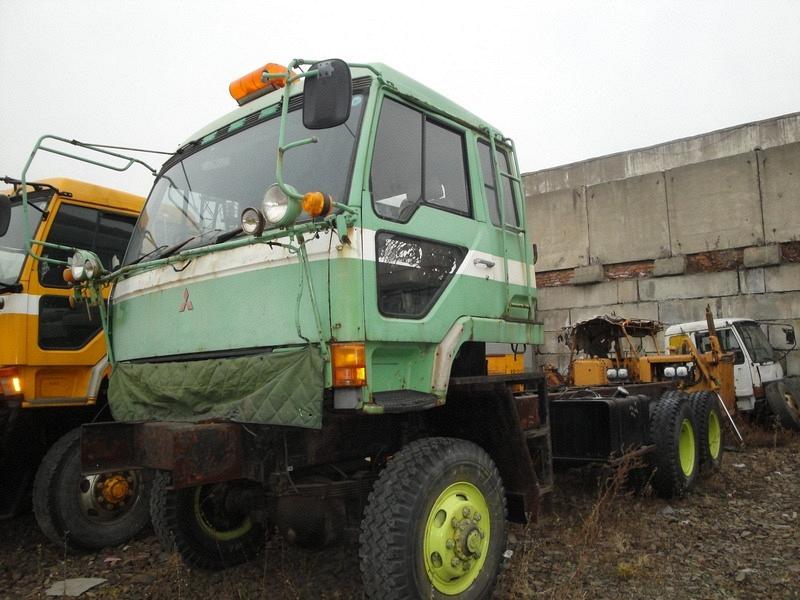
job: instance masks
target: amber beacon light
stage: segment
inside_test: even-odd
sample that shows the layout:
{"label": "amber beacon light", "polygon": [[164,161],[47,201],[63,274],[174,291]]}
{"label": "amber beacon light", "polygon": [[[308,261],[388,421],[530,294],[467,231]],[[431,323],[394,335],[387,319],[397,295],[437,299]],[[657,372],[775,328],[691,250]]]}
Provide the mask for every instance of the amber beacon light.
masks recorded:
{"label": "amber beacon light", "polygon": [[[241,105],[257,94],[260,95],[276,89],[283,88],[286,84],[286,75],[288,71],[286,67],[275,63],[269,63],[257,69],[230,83],[229,88],[230,95]],[[268,79],[262,76],[265,72],[274,75],[284,75],[284,77],[270,78]]]}

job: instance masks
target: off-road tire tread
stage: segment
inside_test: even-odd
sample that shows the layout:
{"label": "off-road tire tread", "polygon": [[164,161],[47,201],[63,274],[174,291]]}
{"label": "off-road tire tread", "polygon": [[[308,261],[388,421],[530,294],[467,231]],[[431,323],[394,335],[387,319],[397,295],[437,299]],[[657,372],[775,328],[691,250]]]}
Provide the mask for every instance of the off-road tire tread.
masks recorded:
{"label": "off-road tire tread", "polygon": [[166,497],[168,489],[171,485],[171,476],[170,472],[158,470],[154,473],[151,490],[150,501],[150,515],[153,528],[157,538],[161,546],[164,551],[171,552],[175,550],[175,540],[167,520]]}
{"label": "off-road tire tread", "polygon": [[[490,457],[483,449],[469,441],[454,438],[432,437],[411,442],[394,455],[378,477],[368,498],[359,538],[359,561],[366,598],[386,600],[409,600],[419,598],[413,584],[405,575],[405,563],[408,559],[403,548],[402,536],[397,535],[397,531],[407,531],[414,525],[411,507],[426,473],[432,473],[444,452],[461,449],[469,453],[491,472],[491,478],[498,483],[502,504],[503,520],[497,525],[502,528],[503,544],[507,537],[506,500],[499,472]],[[491,577],[490,590],[494,588],[501,561]]]}
{"label": "off-road tire tread", "polygon": [[651,418],[651,437],[656,447],[653,457],[655,469],[651,480],[654,488],[659,495],[666,498],[681,497],[687,493],[693,485],[698,471],[698,465],[696,460],[694,470],[688,478],[684,476],[680,467],[679,451],[675,443],[676,435],[676,426],[679,430],[683,419],[678,419],[684,411],[690,419],[695,433],[695,456],[697,456],[697,429],[686,394],[678,390],[670,390],[663,393],[654,408]]}
{"label": "off-road tire tread", "polygon": [[[696,436],[698,444],[698,457],[701,470],[707,473],[717,471],[721,468],[724,452],[724,432],[722,415],[718,405],[718,397],[711,391],[699,391],[690,394],[689,401],[692,408],[696,430]],[[715,411],[718,417],[723,437],[721,442],[719,455],[716,460],[711,457],[708,445],[708,416],[711,411]]]}
{"label": "off-road tire tread", "polygon": [[189,539],[189,535],[180,529],[178,516],[180,492],[172,489],[171,472],[159,471],[155,475],[151,492],[150,511],[154,529],[162,548],[168,551],[177,550],[183,560],[188,566],[209,571],[218,571],[249,561],[260,548],[261,536],[253,536],[252,543],[244,543],[244,547],[232,553],[227,553],[224,557],[221,549],[216,555],[197,548]]}

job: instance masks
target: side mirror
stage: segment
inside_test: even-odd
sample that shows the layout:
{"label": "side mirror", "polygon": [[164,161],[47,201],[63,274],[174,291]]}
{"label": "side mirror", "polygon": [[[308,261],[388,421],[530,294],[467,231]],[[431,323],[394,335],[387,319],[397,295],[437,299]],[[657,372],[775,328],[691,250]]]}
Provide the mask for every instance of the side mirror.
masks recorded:
{"label": "side mirror", "polygon": [[781,351],[794,349],[796,345],[796,334],[793,326],[785,323],[771,323],[766,326],[766,331],[769,342],[773,349]]}
{"label": "side mirror", "polygon": [[316,63],[311,66],[311,70],[316,70],[319,74],[305,78],[303,102],[303,123],[306,129],[325,129],[335,127],[347,121],[350,115],[352,99],[352,81],[349,67],[345,62],[339,59],[332,59]]}
{"label": "side mirror", "polygon": [[0,236],[6,235],[10,223],[11,209],[11,202],[9,197],[4,195],[0,195]]}

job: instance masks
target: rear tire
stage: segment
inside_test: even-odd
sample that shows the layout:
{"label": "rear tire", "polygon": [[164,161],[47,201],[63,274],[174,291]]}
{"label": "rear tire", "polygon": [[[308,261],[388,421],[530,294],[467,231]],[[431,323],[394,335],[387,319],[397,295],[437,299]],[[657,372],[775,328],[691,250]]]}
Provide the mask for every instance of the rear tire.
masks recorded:
{"label": "rear tire", "polygon": [[698,471],[698,457],[696,436],[692,412],[687,395],[682,392],[673,390],[664,392],[654,408],[651,418],[651,437],[656,447],[653,456],[654,471],[652,479],[653,486],[658,494],[665,498],[682,497],[693,487]]}
{"label": "rear tire", "polygon": [[85,476],[81,474],[80,453],[80,428],[76,428],[59,439],[49,450],[40,464],[34,483],[33,494],[34,514],[41,530],[53,543],[74,551],[99,549],[124,543],[145,528],[149,522],[149,511],[145,473],[140,471],[110,472],[98,475]]}
{"label": "rear tire", "polygon": [[689,397],[693,412],[694,420],[697,430],[697,435],[699,462],[701,470],[712,472],[719,470],[723,461],[724,448],[723,419],[717,396],[712,391],[693,392]]}
{"label": "rear tire", "polygon": [[192,487],[176,490],[171,487],[171,475],[167,472],[157,472],[151,494],[151,512],[155,531],[161,545],[167,550],[176,549],[187,565],[207,570],[219,570],[249,561],[263,548],[264,534],[262,527],[247,515],[235,514],[225,511],[225,494],[237,482],[229,482]]}

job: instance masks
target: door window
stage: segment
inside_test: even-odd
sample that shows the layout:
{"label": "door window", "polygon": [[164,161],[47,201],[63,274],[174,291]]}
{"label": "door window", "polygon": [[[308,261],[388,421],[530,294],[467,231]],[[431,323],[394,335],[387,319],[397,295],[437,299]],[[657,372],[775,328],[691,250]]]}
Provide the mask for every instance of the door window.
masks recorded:
{"label": "door window", "polygon": [[[105,268],[109,270],[113,269],[114,257],[121,262],[135,223],[135,218],[128,216],[104,212],[95,209],[62,203],[57,213],[47,238],[47,242],[89,250],[97,254]],[[63,288],[68,287],[62,276],[63,268],[59,266],[40,261],[38,269],[40,282],[43,286]],[[67,261],[70,257],[70,251],[47,248],[42,252],[45,257]]]}
{"label": "door window", "polygon": [[419,112],[389,98],[385,98],[382,106],[371,170],[371,183],[374,211],[380,216],[394,221],[407,222],[421,204],[467,216],[471,215],[471,210],[466,173],[465,147],[463,134],[446,126]]}
{"label": "door window", "polygon": [[[717,335],[722,352],[733,352],[735,355],[735,364],[744,364],[744,356],[737,339],[735,335],[731,329],[719,329]],[[697,347],[701,353],[711,352],[710,334],[707,332],[700,332],[697,337],[698,342]]]}

